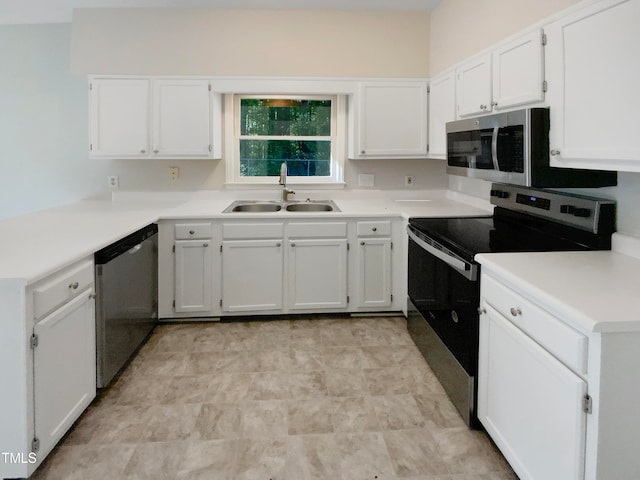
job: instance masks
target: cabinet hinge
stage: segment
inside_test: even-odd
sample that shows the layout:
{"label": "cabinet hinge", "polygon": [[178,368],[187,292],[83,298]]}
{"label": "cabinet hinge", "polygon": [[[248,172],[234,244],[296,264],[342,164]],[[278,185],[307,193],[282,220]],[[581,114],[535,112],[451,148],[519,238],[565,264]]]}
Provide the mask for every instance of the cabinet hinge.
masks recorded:
{"label": "cabinet hinge", "polygon": [[92,144],[90,144],[90,151],[92,151]]}
{"label": "cabinet hinge", "polygon": [[547,92],[548,86],[548,84],[546,80],[545,79],[542,83],[542,88],[543,92]]}
{"label": "cabinet hinge", "polygon": [[222,299],[220,299],[219,304],[220,307],[222,307],[223,303]]}
{"label": "cabinet hinge", "polygon": [[38,335],[34,334],[32,334],[30,341],[30,346],[33,350],[34,349],[38,346],[39,339],[38,341]]}
{"label": "cabinet hinge", "polygon": [[427,152],[429,152],[430,148],[430,146],[431,145],[427,144]]}
{"label": "cabinet hinge", "polygon": [[212,90],[212,86],[210,83],[208,86],[208,91],[211,92]]}
{"label": "cabinet hinge", "polygon": [[176,249],[175,245],[173,245],[172,250],[173,253],[175,253]]}
{"label": "cabinet hinge", "polygon": [[212,152],[212,146],[210,143],[208,148],[209,150],[209,152]]}
{"label": "cabinet hinge", "polygon": [[351,250],[350,249],[350,245],[348,242],[346,246],[347,247],[347,251]]}
{"label": "cabinet hinge", "polygon": [[175,300],[173,300],[172,304],[173,308],[175,308],[176,304]]}
{"label": "cabinet hinge", "polygon": [[350,302],[350,296],[347,296],[346,299],[347,304],[351,303]]}
{"label": "cabinet hinge", "polygon": [[89,85],[89,89],[91,92],[92,88],[92,83],[90,83]]}
{"label": "cabinet hinge", "polygon": [[38,438],[36,437],[34,437],[31,444],[31,448],[32,452],[36,452],[38,451],[40,446],[40,442]]}
{"label": "cabinet hinge", "polygon": [[543,46],[546,46],[547,42],[547,35],[544,33],[542,33],[541,42]]}
{"label": "cabinet hinge", "polygon": [[427,93],[430,93],[430,86],[427,86]]}
{"label": "cabinet hinge", "polygon": [[390,248],[392,251],[393,247],[393,242],[390,242]]}
{"label": "cabinet hinge", "polygon": [[590,414],[592,413],[592,397],[589,396],[591,395],[586,395],[583,397],[582,406],[583,412]]}
{"label": "cabinet hinge", "polygon": [[220,252],[221,254],[223,250],[223,245],[221,244],[219,248]]}
{"label": "cabinet hinge", "polygon": [[390,297],[390,301],[393,302],[393,294],[391,294]]}

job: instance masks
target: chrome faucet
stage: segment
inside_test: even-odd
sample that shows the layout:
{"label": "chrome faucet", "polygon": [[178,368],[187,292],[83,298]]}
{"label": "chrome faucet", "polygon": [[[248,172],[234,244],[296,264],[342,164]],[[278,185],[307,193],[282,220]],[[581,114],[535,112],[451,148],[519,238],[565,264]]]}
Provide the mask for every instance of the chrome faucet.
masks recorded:
{"label": "chrome faucet", "polygon": [[281,164],[279,184],[282,185],[281,202],[287,202],[289,194],[295,194],[294,190],[291,190],[286,187],[287,171],[287,167],[285,161]]}

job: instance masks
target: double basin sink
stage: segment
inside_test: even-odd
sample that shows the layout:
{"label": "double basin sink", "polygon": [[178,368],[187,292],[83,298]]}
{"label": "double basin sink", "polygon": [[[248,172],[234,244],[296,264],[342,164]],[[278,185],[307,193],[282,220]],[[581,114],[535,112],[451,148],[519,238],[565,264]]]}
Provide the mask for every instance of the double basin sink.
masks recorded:
{"label": "double basin sink", "polygon": [[271,213],[280,211],[293,212],[340,212],[340,210],[332,200],[311,200],[307,199],[306,201],[291,201],[287,202],[265,201],[239,200],[235,201],[224,210],[223,213],[236,213],[240,212],[259,213]]}

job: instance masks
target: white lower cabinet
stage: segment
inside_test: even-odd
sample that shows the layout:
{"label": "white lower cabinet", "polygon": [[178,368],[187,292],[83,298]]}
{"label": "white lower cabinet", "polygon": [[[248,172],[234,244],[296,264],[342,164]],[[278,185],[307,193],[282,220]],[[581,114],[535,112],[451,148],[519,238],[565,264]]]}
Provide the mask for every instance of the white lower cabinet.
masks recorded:
{"label": "white lower cabinet", "polygon": [[212,284],[213,280],[212,261],[212,248],[210,240],[177,240],[175,244],[175,311],[180,313],[189,312],[208,312],[212,310]]}
{"label": "white lower cabinet", "polygon": [[347,238],[341,239],[306,239],[290,240],[288,244],[288,296],[290,309],[308,309],[347,308]]}
{"label": "white lower cabinet", "polygon": [[478,411],[480,420],[522,480],[577,480],[583,478],[585,446],[586,414],[582,408],[584,398],[587,392],[587,384],[496,310],[486,305],[486,313],[481,316],[480,339]]}
{"label": "white lower cabinet", "polygon": [[283,303],[283,254],[282,239],[259,239],[257,240],[241,240],[223,241],[222,248],[222,302],[221,307],[223,312],[243,312],[277,310],[281,310]]}
{"label": "white lower cabinet", "polygon": [[34,448],[37,454],[44,456],[51,450],[95,397],[96,391],[95,308],[91,288],[82,294],[38,322],[34,327],[34,337],[37,343],[34,349],[34,419],[36,444]]}
{"label": "white lower cabinet", "polygon": [[357,274],[358,278],[357,307],[377,307],[382,308],[391,306],[392,300],[391,280],[392,276],[391,262],[392,252],[392,243],[390,238],[360,238],[358,242],[357,250],[358,254],[358,269]]}

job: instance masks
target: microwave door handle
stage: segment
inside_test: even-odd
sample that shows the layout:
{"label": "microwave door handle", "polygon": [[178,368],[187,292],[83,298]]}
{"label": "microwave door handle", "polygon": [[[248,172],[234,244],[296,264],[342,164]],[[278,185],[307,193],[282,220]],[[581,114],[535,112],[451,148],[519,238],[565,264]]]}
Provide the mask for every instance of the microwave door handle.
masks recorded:
{"label": "microwave door handle", "polygon": [[492,135],[492,141],[491,145],[492,157],[493,166],[495,171],[500,171],[500,168],[498,160],[498,151],[497,153],[498,145],[498,137],[499,127],[494,127]]}
{"label": "microwave door handle", "polygon": [[474,265],[470,265],[463,261],[449,255],[426,242],[420,238],[407,226],[407,231],[409,238],[415,242],[420,247],[456,270],[470,280],[475,282],[476,276],[476,269]]}

